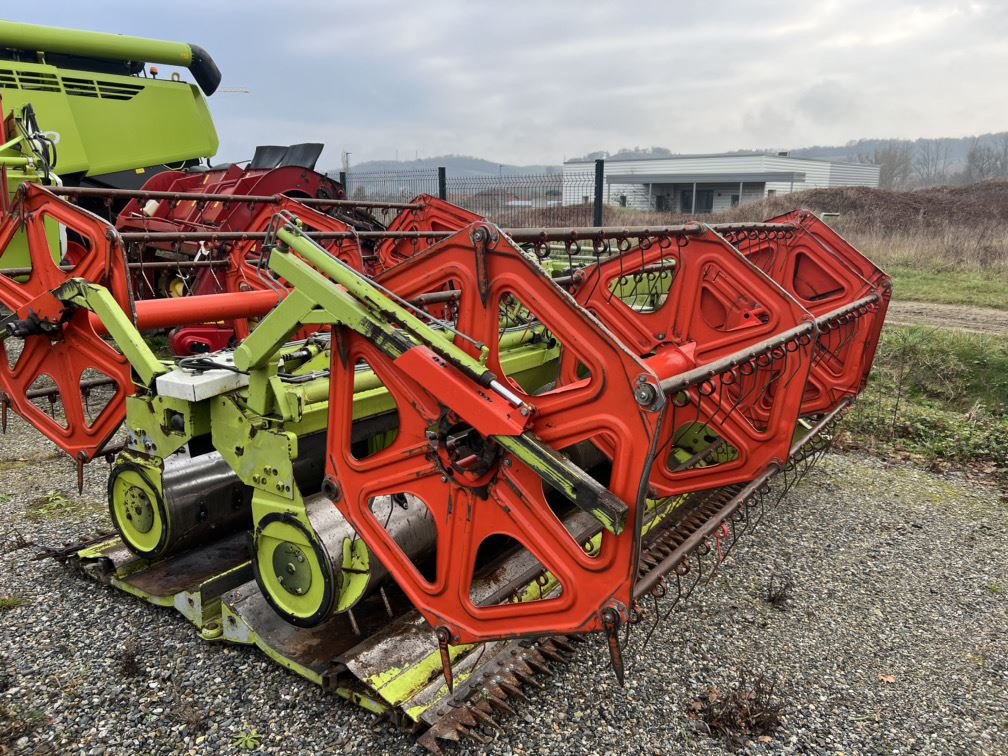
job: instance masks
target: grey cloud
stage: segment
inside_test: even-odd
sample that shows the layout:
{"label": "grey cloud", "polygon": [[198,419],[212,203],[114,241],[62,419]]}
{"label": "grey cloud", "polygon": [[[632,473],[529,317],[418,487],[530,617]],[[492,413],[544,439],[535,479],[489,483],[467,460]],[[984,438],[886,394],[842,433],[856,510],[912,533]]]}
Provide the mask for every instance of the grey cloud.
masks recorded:
{"label": "grey cloud", "polygon": [[475,2],[436,0],[423,4],[385,0],[243,2],[180,0],[166,7],[108,0],[86,3],[60,0],[15,13],[21,20],[198,42],[212,52],[224,71],[226,86],[246,86],[251,94],[222,93],[211,99],[225,159],[245,158],[255,143],[320,139],[329,143],[324,159],[334,166],[344,148],[357,160],[415,154],[472,153],[504,162],[559,162],[563,157],[632,144],[662,144],[680,152],[840,142],[863,136],[937,136],[996,130],[1008,123],[1008,103],[997,95],[1000,74],[1008,63],[1008,11],[1002,3],[937,0],[856,0],[810,3],[802,0],[695,2]]}

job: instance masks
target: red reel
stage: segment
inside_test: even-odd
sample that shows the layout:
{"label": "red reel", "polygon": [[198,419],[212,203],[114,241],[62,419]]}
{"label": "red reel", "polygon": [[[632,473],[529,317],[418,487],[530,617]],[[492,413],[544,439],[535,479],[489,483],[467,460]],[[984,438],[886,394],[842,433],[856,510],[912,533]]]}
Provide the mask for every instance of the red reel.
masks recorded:
{"label": "red reel", "polygon": [[[474,224],[380,276],[379,283],[406,299],[451,288],[460,291],[455,318],[456,344],[475,353],[472,340],[487,346],[487,365],[510,390],[535,409],[527,419],[529,433],[556,451],[590,449],[604,460],[605,486],[630,509],[626,528],[618,535],[603,530],[598,544],[585,551],[585,533],[565,527],[563,507],[533,468],[476,429],[480,422],[457,408],[488,404],[490,392],[471,381],[460,381],[456,369],[425,357],[416,347],[394,361],[357,334],[340,328],[333,351],[328,472],[336,505],[433,627],[446,628],[454,644],[525,635],[602,630],[601,612],[608,608],[623,612],[632,605],[632,586],[636,575],[640,517],[660,414],[639,404],[634,391],[644,384],[654,388],[654,374],[548,278],[541,268],[490,224]],[[521,603],[482,603],[471,594],[478,552],[490,538],[513,539],[560,582],[559,595]],[[524,384],[505,374],[501,362],[501,342],[514,337],[499,330],[501,311],[511,311],[516,302],[547,329],[551,342],[577,356],[582,373],[568,382],[556,374],[541,374]],[[404,494],[419,498],[437,523],[436,575],[424,575],[389,535],[369,506],[377,497]],[[374,371],[394,400],[399,420],[395,438],[378,451],[356,448],[351,444],[353,387],[357,364],[364,362]],[[601,528],[589,518],[589,534]]]}
{"label": "red reel", "polygon": [[[117,430],[125,414],[125,397],[133,391],[130,368],[124,356],[96,334],[87,311],[69,309],[51,293],[74,277],[105,286],[127,314],[132,310],[126,263],[114,230],[102,219],[59,199],[41,187],[28,184],[23,188],[20,203],[4,220],[0,230],[0,251],[7,249],[15,233],[25,232],[30,252],[31,273],[25,276],[0,273],[0,301],[19,318],[24,335],[19,355],[10,340],[0,341],[0,387],[15,410],[76,460],[88,461],[96,455]],[[60,269],[61,252],[52,250],[45,221],[60,224],[75,236],[70,270]],[[97,412],[92,414],[87,397],[100,375],[108,380],[103,398],[108,402]],[[51,397],[51,416],[38,402],[41,397]]]}

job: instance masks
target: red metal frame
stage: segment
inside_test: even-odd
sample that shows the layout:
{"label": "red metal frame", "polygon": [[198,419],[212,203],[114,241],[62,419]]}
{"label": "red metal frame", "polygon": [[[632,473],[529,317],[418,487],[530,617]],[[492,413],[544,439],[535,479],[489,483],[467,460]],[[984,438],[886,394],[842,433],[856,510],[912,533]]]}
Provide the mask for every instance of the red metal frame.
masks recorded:
{"label": "red metal frame", "polygon": [[858,318],[847,318],[841,323],[831,323],[819,339],[815,358],[802,403],[802,415],[811,415],[828,411],[844,398],[856,395],[864,388],[872,365],[891,293],[891,282],[888,276],[814,214],[802,209],[772,219],[768,222],[794,225],[794,232],[742,234],[732,242],[744,255],[819,319],[827,319],[830,313],[866,296],[877,295],[877,304]]}
{"label": "red metal frame", "polygon": [[[32,265],[31,275],[15,278],[0,274],[0,300],[21,319],[36,319],[52,330],[46,333],[25,338],[20,355],[12,365],[7,343],[0,340],[0,388],[18,413],[75,459],[88,461],[105,445],[121,424],[125,414],[125,396],[132,391],[130,367],[125,358],[99,336],[85,311],[70,311],[51,293],[72,278],[81,278],[106,287],[126,313],[133,310],[127,268],[117,237],[103,220],[82,209],[61,200],[37,185],[26,185],[16,205],[0,224],[0,261],[14,234],[22,230],[27,235]],[[45,225],[47,217],[75,231],[85,243],[78,246],[74,268],[70,271],[61,270],[49,245]],[[97,370],[115,381],[114,396],[95,417],[90,418],[80,386],[85,370]],[[62,423],[26,397],[34,382],[47,375],[57,387],[67,423]]]}
{"label": "red metal frame", "polygon": [[[529,432],[553,449],[563,450],[589,441],[613,460],[609,489],[630,508],[627,528],[619,536],[604,530],[598,552],[590,557],[551,510],[541,478],[518,458],[503,452],[474,480],[448,473],[427,432],[463,403],[461,395],[487,408],[488,392],[468,379],[445,380],[455,370],[436,360],[413,357],[413,349],[397,360],[390,360],[362,337],[340,330],[339,349],[333,349],[328,472],[342,491],[335,503],[432,626],[446,628],[453,643],[544,633],[602,630],[601,610],[610,607],[625,614],[631,604],[639,541],[639,515],[647,487],[647,475],[660,415],[638,405],[633,391],[641,378],[653,385],[657,379],[645,364],[625,349],[599,322],[556,287],[544,272],[495,228],[476,223],[385,273],[379,281],[407,299],[451,285],[461,290],[457,308],[457,329],[489,347],[487,365],[501,377],[497,307],[504,296],[518,296],[562,345],[576,353],[590,374],[529,396],[513,381],[510,388],[535,409],[527,419]],[[526,548],[560,581],[563,592],[556,598],[517,604],[476,606],[469,597],[476,553],[486,537],[508,535]],[[433,583],[422,576],[373,515],[368,504],[376,496],[404,492],[420,498],[430,509],[438,529],[437,576]],[[354,367],[359,360],[367,361],[395,398],[400,426],[393,443],[370,457],[356,458],[350,447]],[[476,249],[471,235],[479,228],[491,238],[484,249]],[[478,428],[477,416],[458,418]]]}
{"label": "red metal frame", "polygon": [[[573,296],[664,377],[679,375],[747,352],[768,339],[810,322],[811,314],[713,231],[658,242],[651,240],[576,274],[572,288]],[[750,481],[773,463],[785,460],[788,454],[811,361],[811,336],[772,351],[765,357],[746,359],[743,366],[721,375],[704,376],[667,403],[658,449],[662,451],[651,472],[652,487],[663,496]],[[667,454],[686,428],[706,427],[738,452],[734,460],[677,469]],[[660,274],[671,277],[664,302],[652,312],[641,312],[615,295],[612,289],[622,282],[651,281]],[[565,360],[563,370],[574,370],[571,360]]]}
{"label": "red metal frame", "polygon": [[[6,342],[0,340],[0,388],[17,412],[76,460],[89,461],[102,450],[125,418],[125,397],[135,391],[129,364],[121,353],[103,339],[104,325],[90,311],[69,307],[54,296],[55,291],[72,279],[81,279],[107,288],[120,307],[142,331],[183,324],[264,315],[279,301],[274,291],[256,291],[133,302],[130,276],[118,234],[106,221],[75,205],[66,202],[36,184],[23,185],[17,206],[0,221],[0,301],[22,320],[31,319],[45,326],[37,334],[25,336],[20,354],[15,361]],[[85,372],[95,369],[111,379],[112,399],[92,418],[89,410],[80,386]],[[27,234],[32,273],[15,277],[2,274],[3,255],[15,233],[23,230]],[[32,386],[42,375],[51,378],[64,411],[65,424],[27,398]],[[67,258],[75,267],[64,271],[49,244],[45,226],[47,217],[61,224],[81,241],[71,243]]]}
{"label": "red metal frame", "polygon": [[[420,209],[406,210],[399,214],[388,227],[387,231],[440,231],[454,232],[472,223],[481,221],[482,217],[472,212],[430,195],[419,195],[410,202],[421,205]],[[375,266],[371,273],[377,274],[413,257],[432,245],[429,239],[393,239],[382,241],[375,249]]]}

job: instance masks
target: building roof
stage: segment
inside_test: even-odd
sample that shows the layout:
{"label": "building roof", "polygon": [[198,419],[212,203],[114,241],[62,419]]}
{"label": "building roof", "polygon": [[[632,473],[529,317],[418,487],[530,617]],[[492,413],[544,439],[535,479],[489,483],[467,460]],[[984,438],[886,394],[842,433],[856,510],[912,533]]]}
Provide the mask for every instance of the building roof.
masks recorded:
{"label": "building roof", "polygon": [[[854,163],[847,161],[787,155],[780,155],[775,152],[743,151],[745,152],[711,153],[677,154],[662,156],[631,156],[623,157],[611,156],[604,159],[608,162],[621,162],[693,159],[707,159],[753,157],[767,157],[780,159],[795,160],[844,165],[876,165],[863,163]],[[573,158],[565,161],[564,165],[577,164],[589,164],[594,163],[595,158]]]}
{"label": "building roof", "polygon": [[718,173],[634,173],[609,174],[605,177],[608,184],[645,184],[700,183],[716,183],[791,182],[799,183],[805,181],[805,172],[781,172],[754,171],[750,172]]}

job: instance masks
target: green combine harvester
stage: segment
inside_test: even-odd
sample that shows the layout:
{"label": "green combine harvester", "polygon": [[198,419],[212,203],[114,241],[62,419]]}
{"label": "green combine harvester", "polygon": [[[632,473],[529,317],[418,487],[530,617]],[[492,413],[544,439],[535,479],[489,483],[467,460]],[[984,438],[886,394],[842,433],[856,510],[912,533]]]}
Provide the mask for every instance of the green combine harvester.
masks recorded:
{"label": "green combine harvester", "polygon": [[[212,157],[218,150],[217,133],[205,98],[216,92],[222,77],[211,56],[200,46],[102,33],[88,32],[0,21],[0,95],[5,113],[23,113],[26,107],[51,141],[53,153],[59,157],[55,168],[64,184],[116,188],[138,188],[153,174],[171,167],[189,166]],[[188,83],[177,71],[158,79],[153,63],[189,70],[196,83]]]}

